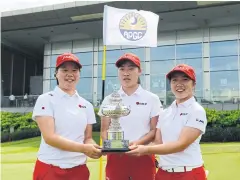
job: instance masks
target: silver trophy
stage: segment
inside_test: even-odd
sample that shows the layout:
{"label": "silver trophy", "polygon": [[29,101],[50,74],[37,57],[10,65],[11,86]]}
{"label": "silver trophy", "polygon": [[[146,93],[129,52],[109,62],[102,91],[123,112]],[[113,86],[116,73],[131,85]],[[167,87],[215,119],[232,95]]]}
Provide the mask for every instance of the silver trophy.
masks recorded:
{"label": "silver trophy", "polygon": [[107,132],[107,140],[105,140],[104,139],[102,152],[124,152],[129,151],[129,140],[125,140],[124,137],[124,133],[120,125],[119,121],[120,117],[126,116],[129,115],[130,111],[130,107],[128,107],[122,104],[122,100],[120,95],[117,91],[115,87],[113,92],[110,96],[110,103],[102,106],[102,114],[107,117],[110,117],[111,121],[109,128]]}

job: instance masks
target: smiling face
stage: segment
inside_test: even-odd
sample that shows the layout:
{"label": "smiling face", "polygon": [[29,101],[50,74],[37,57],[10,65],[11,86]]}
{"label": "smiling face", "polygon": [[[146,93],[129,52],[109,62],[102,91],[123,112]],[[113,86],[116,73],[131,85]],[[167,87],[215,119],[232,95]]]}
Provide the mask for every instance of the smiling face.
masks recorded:
{"label": "smiling face", "polygon": [[141,69],[136,66],[133,62],[126,60],[119,66],[118,71],[118,76],[120,81],[123,88],[130,88],[138,86],[138,79],[141,74]]}
{"label": "smiling face", "polygon": [[172,92],[175,96],[178,103],[181,103],[187,100],[193,96],[193,93],[196,83],[188,77],[185,73],[181,72],[175,72],[173,73],[172,73],[170,81],[171,89]]}
{"label": "smiling face", "polygon": [[56,77],[59,83],[59,87],[63,90],[67,92],[70,91],[75,91],[76,87],[77,82],[78,83],[80,76],[80,71],[79,67],[76,63],[72,62],[64,62],[56,71]]}

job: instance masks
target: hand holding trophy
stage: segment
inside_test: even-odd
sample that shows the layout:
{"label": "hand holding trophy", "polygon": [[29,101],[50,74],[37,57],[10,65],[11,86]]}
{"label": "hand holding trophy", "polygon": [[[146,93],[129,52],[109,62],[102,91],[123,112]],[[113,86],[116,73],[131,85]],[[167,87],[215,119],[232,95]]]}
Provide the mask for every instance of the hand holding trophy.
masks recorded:
{"label": "hand holding trophy", "polygon": [[130,111],[130,108],[122,104],[122,100],[120,95],[117,91],[115,87],[113,92],[110,96],[110,102],[102,107],[102,114],[108,117],[112,120],[111,121],[109,128],[107,132],[107,140],[104,140],[103,145],[102,152],[108,153],[111,152],[111,153],[116,152],[125,152],[131,150],[127,147],[129,147],[129,140],[125,140],[124,137],[124,132],[121,127],[119,120],[120,120],[120,117],[129,115]]}

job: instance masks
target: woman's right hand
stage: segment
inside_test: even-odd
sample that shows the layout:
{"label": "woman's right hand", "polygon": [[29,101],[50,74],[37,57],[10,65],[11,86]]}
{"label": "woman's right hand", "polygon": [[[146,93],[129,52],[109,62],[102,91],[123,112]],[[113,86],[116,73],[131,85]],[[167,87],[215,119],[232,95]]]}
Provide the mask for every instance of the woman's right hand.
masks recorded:
{"label": "woman's right hand", "polygon": [[91,158],[96,159],[100,158],[102,156],[102,152],[100,146],[96,144],[84,144],[84,151],[83,153],[87,156]]}

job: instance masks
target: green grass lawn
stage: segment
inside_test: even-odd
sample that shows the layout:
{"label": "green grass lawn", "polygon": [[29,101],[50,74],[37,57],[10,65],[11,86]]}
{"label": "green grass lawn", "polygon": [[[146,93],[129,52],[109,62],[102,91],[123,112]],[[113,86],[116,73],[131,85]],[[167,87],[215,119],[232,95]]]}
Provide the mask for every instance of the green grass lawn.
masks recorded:
{"label": "green grass lawn", "polygon": [[[16,180],[14,179],[23,180],[32,180],[32,174],[36,158],[36,154],[38,150],[40,139],[39,137],[25,140],[7,143],[2,143],[1,154],[1,165],[2,170],[1,177],[2,180]],[[210,171],[209,180],[240,180],[240,143],[214,143],[212,144],[203,144],[201,145],[206,168]],[[99,160],[89,159],[88,164],[87,164],[90,170],[91,176],[90,180],[99,180]],[[104,175],[104,170],[106,162],[105,156],[103,159],[103,177]],[[95,139],[98,140],[98,137],[95,133]]]}

